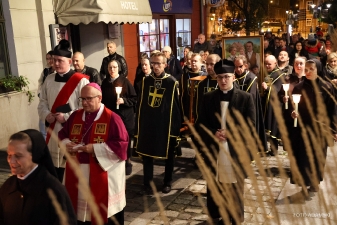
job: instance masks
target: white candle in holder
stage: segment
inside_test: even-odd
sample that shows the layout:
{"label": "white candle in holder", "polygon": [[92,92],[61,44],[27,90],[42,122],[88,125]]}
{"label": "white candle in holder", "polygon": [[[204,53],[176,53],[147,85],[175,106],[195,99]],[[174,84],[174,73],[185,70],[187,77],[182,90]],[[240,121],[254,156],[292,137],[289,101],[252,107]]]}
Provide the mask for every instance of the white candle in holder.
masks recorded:
{"label": "white candle in holder", "polygon": [[[283,88],[283,89],[285,92],[285,97],[288,97],[289,84],[282,84]],[[288,102],[289,101],[285,102],[285,109],[288,109]]]}
{"label": "white candle in holder", "polygon": [[[120,97],[121,91],[122,91],[122,87],[115,87],[117,95],[117,102]],[[119,104],[117,104],[116,107],[116,109],[119,109]]]}
{"label": "white candle in holder", "polygon": [[[294,104],[295,104],[295,113],[298,114],[298,104],[300,101],[301,94],[293,94],[292,96]],[[295,118],[294,121],[294,127],[297,127],[297,118]]]}

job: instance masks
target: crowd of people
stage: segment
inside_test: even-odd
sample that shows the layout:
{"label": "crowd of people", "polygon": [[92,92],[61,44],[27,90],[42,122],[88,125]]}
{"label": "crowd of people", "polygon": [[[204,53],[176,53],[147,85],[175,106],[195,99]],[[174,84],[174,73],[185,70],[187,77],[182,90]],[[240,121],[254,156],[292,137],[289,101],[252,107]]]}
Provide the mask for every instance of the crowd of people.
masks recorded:
{"label": "crowd of people", "polygon": [[[222,50],[213,37],[207,42],[204,34],[200,34],[193,48],[185,47],[183,58],[179,60],[173,55],[171,46],[165,46],[161,51],[141,54],[133,86],[128,79],[128,66],[124,57],[116,53],[116,43],[107,42],[108,56],[103,59],[100,71],[85,65],[85,57],[81,52],[71,53],[68,42],[64,40],[46,55],[48,67],[44,69],[39,80],[39,101],[38,110],[40,132],[33,130],[25,130],[12,135],[8,145],[8,162],[13,174],[0,189],[0,223],[17,224],[27,220],[29,224],[60,224],[59,212],[54,209],[52,202],[47,195],[47,188],[52,190],[66,215],[69,224],[94,224],[98,221],[96,217],[98,212],[105,224],[124,224],[125,190],[125,177],[133,172],[131,158],[134,153],[142,157],[144,174],[142,194],[153,195],[153,159],[165,159],[165,170],[161,192],[168,194],[171,190],[175,157],[181,155],[180,141],[182,124],[191,122],[197,132],[190,134],[196,147],[196,156],[200,171],[212,174],[204,176],[209,184],[207,191],[207,207],[214,224],[238,224],[243,222],[244,208],[243,201],[244,179],[251,174],[250,163],[255,157],[277,154],[278,145],[283,142],[285,150],[295,157],[291,164],[291,182],[303,187],[303,195],[307,195],[308,191],[317,192],[322,181],[327,148],[337,136],[335,123],[336,111],[335,89],[337,82],[337,54],[330,39],[320,40],[310,33],[306,41],[295,33],[291,38],[291,43],[266,32],[263,44],[263,52],[255,52],[253,42],[248,41],[242,46],[231,46],[223,59]],[[81,171],[98,207],[97,211],[83,191],[77,170]],[[301,94],[301,99],[297,105],[293,103],[292,94]],[[226,217],[218,207],[226,205]],[[70,163],[70,158],[75,159],[78,169]],[[203,161],[208,169],[202,168]],[[15,200],[20,205],[12,205]],[[293,124],[299,119],[298,125]]]}

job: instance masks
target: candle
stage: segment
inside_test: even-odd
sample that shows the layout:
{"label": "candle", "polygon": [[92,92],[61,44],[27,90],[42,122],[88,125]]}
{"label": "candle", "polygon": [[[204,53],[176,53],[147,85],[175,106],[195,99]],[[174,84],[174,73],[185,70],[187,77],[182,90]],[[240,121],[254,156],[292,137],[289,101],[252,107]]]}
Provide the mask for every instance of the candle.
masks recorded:
{"label": "candle", "polygon": [[[295,104],[295,113],[298,114],[298,104],[300,100],[301,94],[294,94],[292,95],[293,101]],[[295,118],[294,121],[294,127],[297,127],[297,118]]]}
{"label": "candle", "polygon": [[[117,95],[117,102],[120,97],[121,91],[122,91],[122,87],[115,87]],[[119,104],[117,104],[116,107],[116,109],[119,109]]]}
{"label": "candle", "polygon": [[[288,97],[289,84],[282,84],[283,88],[283,89],[285,92],[285,97]],[[288,102],[289,101],[285,102],[285,109],[288,109]]]}

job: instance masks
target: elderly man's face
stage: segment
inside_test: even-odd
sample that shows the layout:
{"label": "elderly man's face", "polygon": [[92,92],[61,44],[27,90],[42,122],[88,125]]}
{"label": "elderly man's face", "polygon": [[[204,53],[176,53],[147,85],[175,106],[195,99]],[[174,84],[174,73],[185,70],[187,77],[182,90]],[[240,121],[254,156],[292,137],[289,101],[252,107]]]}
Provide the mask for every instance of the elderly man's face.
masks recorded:
{"label": "elderly man's face", "polygon": [[170,59],[171,53],[170,51],[165,51],[167,50],[163,51],[165,50],[162,51],[167,59]]}
{"label": "elderly man's face", "polygon": [[21,141],[17,140],[13,140],[9,142],[7,150],[7,161],[10,167],[11,171],[12,174],[17,175],[20,177],[22,177],[28,174],[37,164],[35,164],[32,160],[32,155],[27,149],[27,144]]}
{"label": "elderly man's face", "polygon": [[100,107],[102,98],[102,94],[95,88],[90,86],[86,86],[82,88],[81,93],[81,97],[80,97],[84,111],[89,113],[96,112]]}
{"label": "elderly man's face", "polygon": [[54,55],[53,58],[54,65],[56,73],[63,74],[69,71],[72,60],[69,58],[68,58],[61,56]]}
{"label": "elderly man's face", "polygon": [[275,59],[269,58],[269,55],[265,60],[265,67],[267,71],[268,72],[272,72],[275,68],[277,63]]}
{"label": "elderly man's face", "polygon": [[234,62],[235,68],[235,72],[238,76],[239,75],[243,74],[246,69],[247,69],[248,65],[243,63],[242,59],[236,59]]}
{"label": "elderly man's face", "polygon": [[201,45],[202,44],[205,42],[205,35],[199,35],[198,37],[198,41]]}

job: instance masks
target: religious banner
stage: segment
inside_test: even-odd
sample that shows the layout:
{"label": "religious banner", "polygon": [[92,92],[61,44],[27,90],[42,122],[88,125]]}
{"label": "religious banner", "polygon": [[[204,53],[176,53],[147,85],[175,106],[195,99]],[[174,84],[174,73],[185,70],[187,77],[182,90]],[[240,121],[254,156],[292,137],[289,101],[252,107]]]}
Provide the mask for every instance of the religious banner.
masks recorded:
{"label": "religious banner", "polygon": [[225,1],[226,0],[207,0],[207,4],[212,7],[218,7],[224,5]]}

